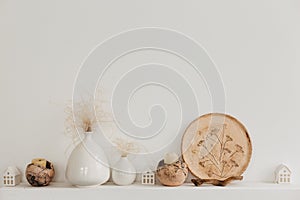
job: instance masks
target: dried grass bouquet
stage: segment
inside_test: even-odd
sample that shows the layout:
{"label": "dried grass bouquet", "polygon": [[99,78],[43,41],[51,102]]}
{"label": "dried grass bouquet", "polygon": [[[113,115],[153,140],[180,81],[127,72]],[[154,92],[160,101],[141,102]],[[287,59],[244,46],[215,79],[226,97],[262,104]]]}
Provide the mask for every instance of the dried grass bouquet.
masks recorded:
{"label": "dried grass bouquet", "polygon": [[122,157],[125,157],[129,155],[130,154],[138,153],[140,149],[139,145],[135,142],[133,141],[129,141],[125,139],[121,138],[116,138],[118,139],[115,139],[113,143],[114,143],[116,147],[120,152]]}
{"label": "dried grass bouquet", "polygon": [[79,101],[73,101],[68,103],[65,110],[66,115],[65,124],[65,130],[66,134],[71,136],[75,142],[77,140],[79,135],[87,132],[91,132],[95,130],[96,127],[98,122],[105,121],[110,118],[110,115],[104,110],[103,105],[104,101],[92,97],[87,99],[82,99]]}

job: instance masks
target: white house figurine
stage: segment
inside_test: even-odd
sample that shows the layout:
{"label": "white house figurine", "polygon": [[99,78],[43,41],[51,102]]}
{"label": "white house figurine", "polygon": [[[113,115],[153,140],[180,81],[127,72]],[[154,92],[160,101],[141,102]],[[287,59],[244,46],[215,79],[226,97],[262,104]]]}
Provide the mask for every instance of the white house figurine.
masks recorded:
{"label": "white house figurine", "polygon": [[148,172],[142,173],[142,184],[149,185],[154,185],[155,183],[155,176],[154,172],[150,171],[146,171]]}
{"label": "white house figurine", "polygon": [[281,184],[282,183],[290,183],[291,181],[291,170],[285,165],[282,164],[278,166],[275,171],[275,183]]}
{"label": "white house figurine", "polygon": [[10,167],[9,166],[5,172],[4,171],[3,178],[3,182],[4,186],[14,186],[18,185],[21,181],[21,174],[17,167],[11,166]]}

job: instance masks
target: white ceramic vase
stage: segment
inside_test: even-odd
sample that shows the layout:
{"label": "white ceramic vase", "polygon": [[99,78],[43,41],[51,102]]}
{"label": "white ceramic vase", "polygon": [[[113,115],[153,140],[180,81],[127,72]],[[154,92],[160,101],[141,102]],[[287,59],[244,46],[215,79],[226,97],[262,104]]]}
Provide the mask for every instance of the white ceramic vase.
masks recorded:
{"label": "white ceramic vase", "polygon": [[132,163],[128,160],[127,156],[124,157],[122,156],[119,161],[115,164],[112,170],[112,179],[115,184],[120,185],[128,185],[132,184],[135,180],[136,178],[136,170]]}
{"label": "white ceramic vase", "polygon": [[66,170],[66,178],[71,184],[76,186],[81,187],[95,186],[100,185],[108,181],[110,174],[110,170],[107,158],[102,148],[98,144],[93,141],[92,136],[92,132],[87,132],[85,137],[83,141],[77,145],[70,155],[67,165]]}

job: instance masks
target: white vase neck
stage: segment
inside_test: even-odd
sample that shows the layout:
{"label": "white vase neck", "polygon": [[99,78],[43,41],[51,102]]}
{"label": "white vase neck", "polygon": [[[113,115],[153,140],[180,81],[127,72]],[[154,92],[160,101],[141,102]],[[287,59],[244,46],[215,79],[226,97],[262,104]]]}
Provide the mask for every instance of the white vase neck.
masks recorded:
{"label": "white vase neck", "polygon": [[93,136],[93,132],[86,132],[84,133],[84,137],[82,141],[82,142],[87,143],[88,141],[88,143],[92,141],[93,141],[92,136]]}

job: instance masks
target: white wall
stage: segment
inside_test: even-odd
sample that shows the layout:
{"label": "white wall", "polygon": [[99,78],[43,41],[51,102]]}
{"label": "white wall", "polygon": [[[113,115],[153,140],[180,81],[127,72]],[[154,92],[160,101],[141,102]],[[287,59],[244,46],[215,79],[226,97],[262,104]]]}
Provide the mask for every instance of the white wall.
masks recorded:
{"label": "white wall", "polygon": [[[74,80],[81,63],[90,51],[99,43],[114,34],[137,27],[152,26],[174,29],[192,37],[204,46],[219,68],[226,90],[226,111],[241,120],[247,127],[253,142],[253,159],[245,175],[248,181],[273,181],[273,171],[277,164],[283,162],[289,165],[292,170],[295,183],[300,183],[299,132],[300,94],[299,90],[300,56],[300,2],[296,0],[263,0],[241,1],[236,0],[220,1],[176,1],[172,0],[158,1],[154,0],[150,1],[133,0],[129,1],[70,1],[0,0],[0,89],[1,93],[0,116],[1,125],[0,146],[0,171],[4,171],[8,165],[15,165],[23,170],[33,157],[45,157],[54,162],[57,171],[56,180],[63,182],[65,163],[73,141],[64,135],[64,110],[65,102],[71,99]],[[207,103],[202,108],[203,113],[211,111]]]}

